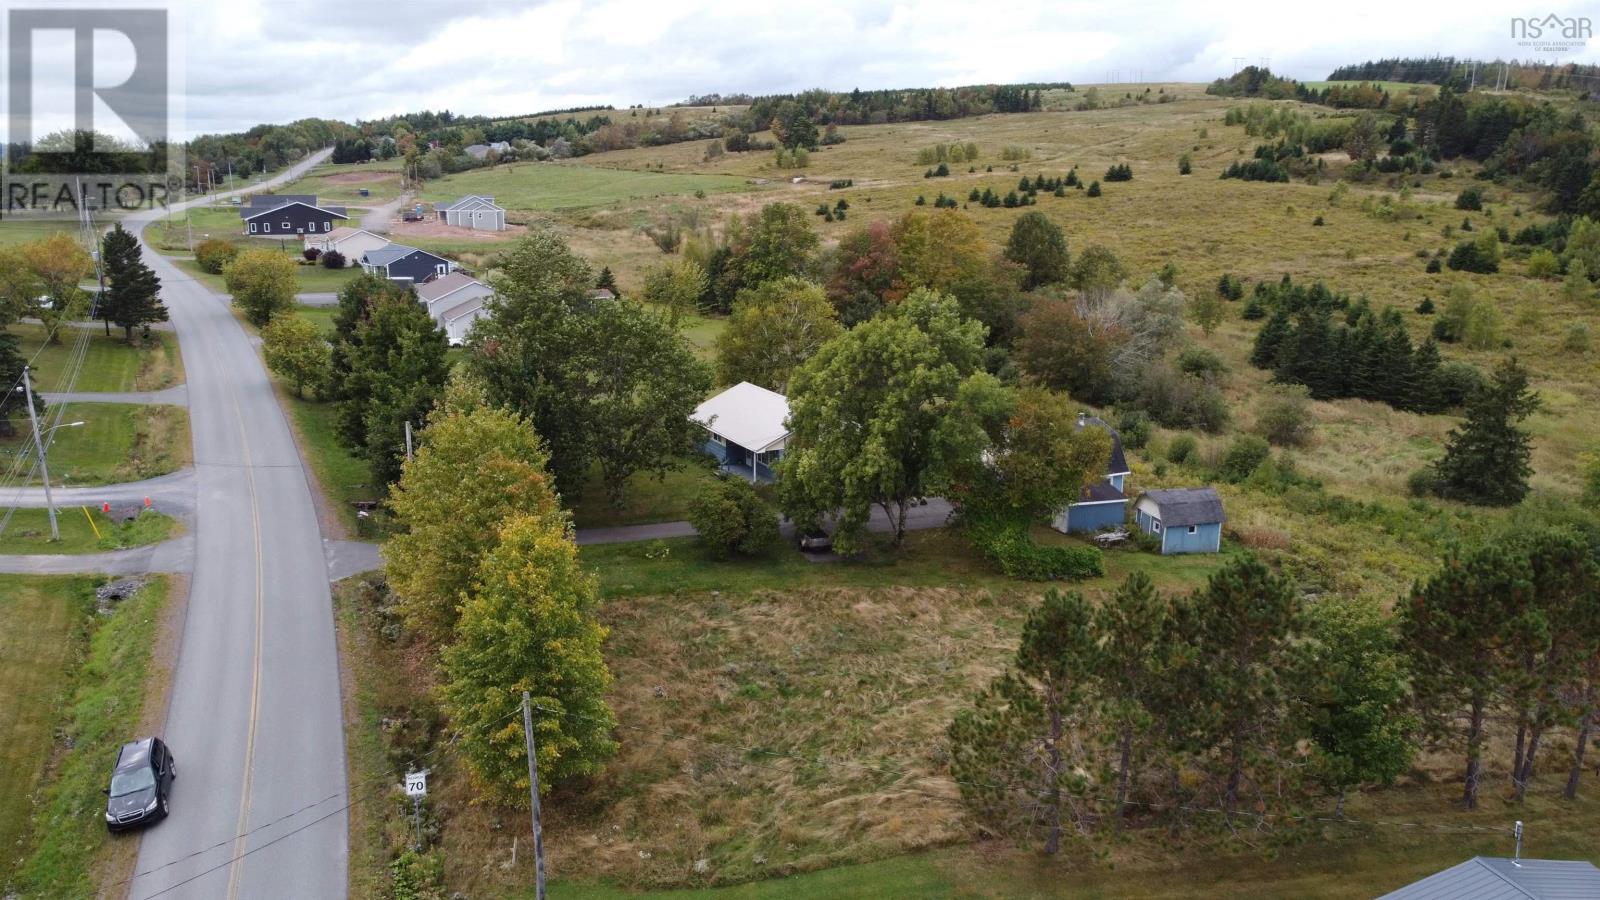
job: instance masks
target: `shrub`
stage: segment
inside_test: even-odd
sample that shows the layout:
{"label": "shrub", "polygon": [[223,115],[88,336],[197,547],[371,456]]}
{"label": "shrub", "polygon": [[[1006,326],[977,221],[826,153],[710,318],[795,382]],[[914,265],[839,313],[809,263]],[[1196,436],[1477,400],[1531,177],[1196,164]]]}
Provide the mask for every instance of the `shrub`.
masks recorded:
{"label": "shrub", "polygon": [[1270,455],[1270,446],[1264,438],[1254,435],[1241,435],[1234,440],[1225,453],[1218,470],[1219,477],[1231,483],[1239,483],[1245,481]]}
{"label": "shrub", "polygon": [[1435,305],[1431,298],[1425,297],[1414,310],[1419,314],[1424,315],[1432,315],[1435,311]]}
{"label": "shrub", "polygon": [[1312,224],[1315,227],[1320,227],[1325,225],[1324,220],[1322,216],[1318,214],[1315,218]]}
{"label": "shrub", "polygon": [[302,255],[305,260],[309,262],[315,262],[321,254],[321,250],[313,247],[309,247],[302,250]]}
{"label": "shrub", "polygon": [[1481,210],[1483,205],[1483,192],[1478,186],[1469,186],[1461,191],[1458,195],[1455,202],[1455,208],[1459,210]]}
{"label": "shrub", "polygon": [[1442,271],[1441,261],[1437,258],[1434,258],[1429,260],[1425,268],[1426,273],[1431,274],[1436,274]]}
{"label": "shrub", "polygon": [[1183,350],[1177,357],[1177,366],[1181,372],[1213,382],[1229,372],[1229,368],[1219,354],[1207,348],[1196,346],[1192,346]]}
{"label": "shrub", "polygon": [[1097,197],[1101,196],[1100,182],[1097,180],[1091,183],[1087,191],[1087,196],[1092,197]]}
{"label": "shrub", "polygon": [[1196,438],[1192,435],[1187,433],[1181,433],[1173,438],[1167,449],[1166,456],[1168,461],[1177,464],[1183,464],[1193,459],[1198,446]]}
{"label": "shrub", "polygon": [[203,271],[213,274],[221,274],[224,267],[237,256],[240,251],[237,246],[227,241],[213,238],[201,241],[195,248],[194,252],[197,264]]}
{"label": "shrub", "polygon": [[1568,352],[1577,353],[1587,353],[1591,346],[1590,333],[1587,324],[1579,322],[1570,326],[1563,340],[1563,349]]}
{"label": "shrub", "polygon": [[1281,446],[1300,446],[1309,439],[1315,422],[1309,405],[1309,391],[1304,385],[1271,385],[1263,392],[1257,405],[1255,431],[1271,443]]}
{"label": "shrub", "polygon": [[1148,445],[1152,429],[1150,417],[1144,410],[1135,409],[1122,412],[1117,421],[1117,430],[1121,437],[1124,445],[1129,449],[1141,449]]}
{"label": "shrub", "polygon": [[1428,497],[1437,495],[1441,484],[1438,474],[1433,466],[1429,465],[1414,471],[1407,477],[1407,492],[1414,497]]}
{"label": "shrub", "polygon": [[1559,274],[1560,268],[1559,260],[1553,252],[1546,248],[1540,248],[1533,251],[1529,256],[1527,262],[1527,273],[1530,277],[1543,278],[1548,278]]}
{"label": "shrub", "polygon": [[330,250],[320,255],[319,260],[320,264],[326,268],[331,269],[339,269],[344,268],[347,264],[347,259],[342,253],[336,250]]}
{"label": "shrub", "polygon": [[1011,523],[969,524],[968,532],[978,550],[998,566],[1006,576],[1031,581],[1078,580],[1104,575],[1104,557],[1097,548],[1086,546],[1040,546],[1032,541],[1024,526]]}
{"label": "shrub", "polygon": [[1180,155],[1178,166],[1179,174],[1184,176],[1192,174],[1192,159],[1190,154],[1186,152]]}
{"label": "shrub", "polygon": [[1477,390],[1484,384],[1482,373],[1470,364],[1459,361],[1448,361],[1440,366],[1435,382],[1439,395],[1440,403],[1446,408],[1459,407]]}
{"label": "shrub", "polygon": [[706,485],[690,503],[687,517],[698,533],[700,542],[712,553],[722,559],[737,555],[752,556],[767,552],[776,544],[778,537],[778,516],[772,506],[759,496],[754,486],[744,480],[723,475]]}

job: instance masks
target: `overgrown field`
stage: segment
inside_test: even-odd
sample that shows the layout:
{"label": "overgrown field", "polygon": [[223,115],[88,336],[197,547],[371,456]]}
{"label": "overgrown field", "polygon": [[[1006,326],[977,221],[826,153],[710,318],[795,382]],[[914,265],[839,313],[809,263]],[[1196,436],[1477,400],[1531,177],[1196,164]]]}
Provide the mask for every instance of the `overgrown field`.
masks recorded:
{"label": "overgrown field", "polygon": [[7,851],[0,860],[0,884],[22,896],[68,897],[91,896],[120,853],[131,859],[130,843],[109,841],[103,824],[103,786],[117,747],[141,727],[152,659],[169,593],[168,580],[158,576],[107,616],[96,615],[94,589],[102,580],[96,577],[29,577],[0,575],[0,606],[9,624],[0,642],[0,691],[8,700],[0,709],[6,741],[0,745],[6,764],[0,775],[0,833]]}
{"label": "overgrown field", "polygon": [[[84,425],[56,430],[48,455],[51,483],[57,486],[96,485],[139,480],[171,473],[189,463],[192,451],[187,411],[183,407],[162,405],[106,404],[81,404],[69,408],[67,421],[82,421]],[[32,441],[31,431],[20,428],[12,438],[0,439],[0,463],[6,465]],[[35,471],[34,482],[40,481]]]}

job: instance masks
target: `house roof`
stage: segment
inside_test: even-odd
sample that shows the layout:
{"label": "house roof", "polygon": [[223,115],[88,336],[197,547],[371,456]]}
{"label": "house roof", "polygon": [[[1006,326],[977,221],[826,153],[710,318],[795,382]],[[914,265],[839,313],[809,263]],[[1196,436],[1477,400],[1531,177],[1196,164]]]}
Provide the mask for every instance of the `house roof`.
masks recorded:
{"label": "house roof", "polygon": [[1204,488],[1160,489],[1147,491],[1143,496],[1152,500],[1158,506],[1163,524],[1169,527],[1221,523],[1225,521],[1223,503],[1213,487]]}
{"label": "house roof", "polygon": [[385,266],[415,254],[420,253],[444,261],[442,257],[414,247],[391,243],[386,246],[365,252],[362,257],[363,264],[377,266]]}
{"label": "house roof", "polygon": [[245,208],[259,211],[297,202],[315,206],[318,199],[313,195],[260,193],[251,196]]}
{"label": "house roof", "polygon": [[1111,475],[1130,474],[1119,432],[1103,420],[1098,417],[1089,416],[1084,413],[1080,413],[1077,427],[1081,428],[1092,425],[1105,429],[1112,436],[1112,445],[1105,475]]}
{"label": "house roof", "polygon": [[487,286],[463,272],[458,271],[422,285],[417,286],[416,290],[420,299],[427,303],[431,303],[455,292],[475,284],[483,287]]}
{"label": "house roof", "polygon": [[1600,897],[1600,869],[1588,861],[1523,859],[1516,861],[1504,858],[1476,857],[1385,895],[1379,900],[1572,900]]}
{"label": "house roof", "polygon": [[440,311],[437,320],[442,323],[452,322],[479,311],[485,307],[481,297],[447,310]]}
{"label": "house roof", "polygon": [[598,288],[587,292],[587,299],[594,300],[610,300],[615,299],[615,295],[610,289],[604,288]]}
{"label": "house roof", "polygon": [[1085,486],[1081,489],[1077,503],[1095,503],[1125,501],[1125,494],[1106,481],[1099,481]]}
{"label": "house roof", "polygon": [[319,207],[313,202],[297,200],[268,207],[246,207],[241,210],[241,218],[247,221],[256,218],[275,212],[281,211],[291,206],[302,206],[312,209],[327,212],[337,218],[348,218],[344,207]]}
{"label": "house roof", "polygon": [[495,204],[493,195],[466,195],[447,204],[435,206],[436,211],[443,211],[461,209],[476,205],[485,205],[497,209],[502,209]]}
{"label": "house roof", "polygon": [[328,243],[338,243],[358,235],[365,234],[387,242],[386,238],[363,229],[347,226],[343,226],[332,229],[331,231],[314,235],[307,235],[308,239],[313,238]]}
{"label": "house roof", "polygon": [[789,431],[786,422],[790,410],[786,396],[747,382],[741,382],[701,403],[689,417],[725,439],[753,451],[763,451],[787,437]]}

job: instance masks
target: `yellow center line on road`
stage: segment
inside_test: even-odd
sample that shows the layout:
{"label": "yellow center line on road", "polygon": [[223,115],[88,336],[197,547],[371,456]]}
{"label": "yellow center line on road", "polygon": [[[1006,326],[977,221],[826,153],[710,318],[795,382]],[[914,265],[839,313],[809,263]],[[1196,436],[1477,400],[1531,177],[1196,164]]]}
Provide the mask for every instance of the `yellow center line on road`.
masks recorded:
{"label": "yellow center line on road", "polygon": [[244,469],[250,501],[255,563],[254,596],[254,639],[251,698],[240,802],[229,879],[228,900],[237,900],[242,874],[244,845],[246,840],[253,779],[253,758],[258,722],[261,674],[264,601],[264,578],[260,510],[249,445],[241,407],[230,383],[229,395],[239,430],[244,459]]}

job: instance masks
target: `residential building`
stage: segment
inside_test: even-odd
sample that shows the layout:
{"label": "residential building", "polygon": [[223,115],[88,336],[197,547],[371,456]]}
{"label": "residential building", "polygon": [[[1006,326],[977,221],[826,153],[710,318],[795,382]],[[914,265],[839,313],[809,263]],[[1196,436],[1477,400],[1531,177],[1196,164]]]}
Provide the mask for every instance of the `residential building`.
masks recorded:
{"label": "residential building", "polygon": [[335,222],[349,220],[344,207],[321,206],[314,195],[289,195],[257,194],[252,197],[248,205],[241,206],[239,211],[246,235],[264,237],[289,237],[332,232]]}
{"label": "residential building", "polygon": [[383,247],[364,252],[359,260],[364,271],[391,280],[418,284],[449,274],[457,269],[457,264],[453,261],[429,252],[405,245],[391,243]]}
{"label": "residential building", "polygon": [[1475,857],[1464,862],[1382,896],[1379,900],[1534,900],[1578,900],[1582,898],[1600,898],[1600,868],[1587,861]]}
{"label": "residential building", "polygon": [[464,344],[472,325],[487,312],[485,302],[495,294],[492,288],[462,272],[456,272],[416,286],[417,297],[425,304],[431,317],[446,333],[452,346]]}
{"label": "residential building", "polygon": [[1162,554],[1219,552],[1221,532],[1225,518],[1222,501],[1213,487],[1151,490],[1141,495],[1135,506],[1135,523],[1141,530],[1159,537]]}
{"label": "residential building", "polygon": [[1082,488],[1078,500],[1059,512],[1051,523],[1060,532],[1095,532],[1120,526],[1126,521],[1125,479],[1130,473],[1119,432],[1100,419],[1080,412],[1076,428],[1081,429],[1088,427],[1102,428],[1111,436],[1111,447],[1103,479]]}
{"label": "residential building", "polygon": [[380,249],[390,243],[387,238],[361,229],[343,226],[319,234],[307,234],[304,239],[306,249],[315,249],[323,253],[335,250],[345,258],[347,266],[357,265],[362,255],[368,251]]}
{"label": "residential building", "polygon": [[774,480],[773,465],[781,458],[789,432],[786,422],[790,412],[786,396],[747,382],[740,382],[700,404],[689,418],[707,430],[706,451],[717,458],[723,470],[748,478],[753,482]]}
{"label": "residential building", "polygon": [[505,209],[495,204],[492,196],[478,195],[467,195],[447,204],[434,206],[439,219],[449,225],[479,230],[502,231],[506,228]]}

